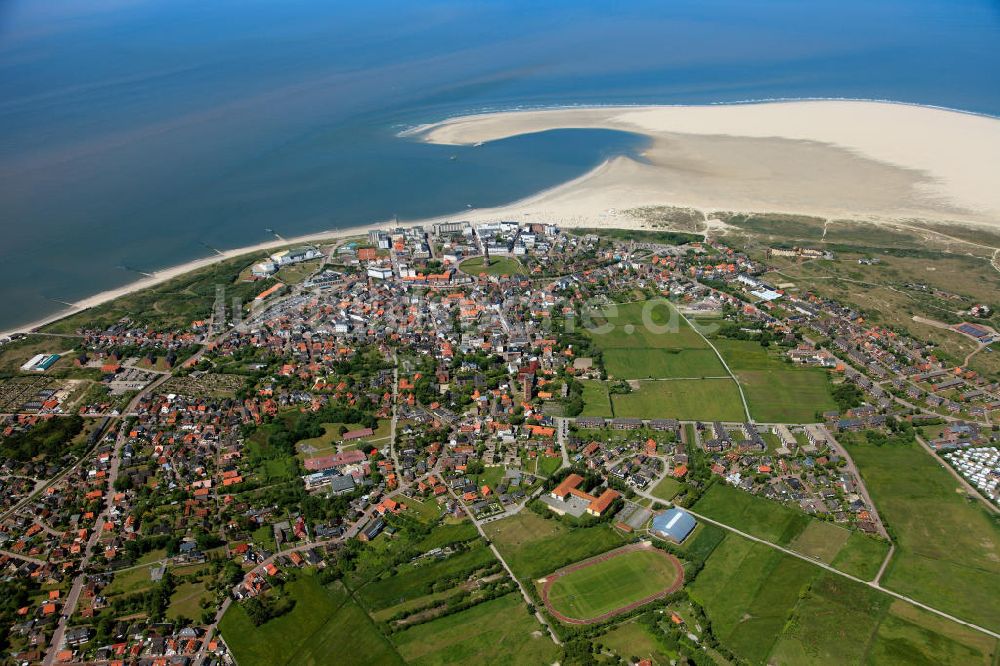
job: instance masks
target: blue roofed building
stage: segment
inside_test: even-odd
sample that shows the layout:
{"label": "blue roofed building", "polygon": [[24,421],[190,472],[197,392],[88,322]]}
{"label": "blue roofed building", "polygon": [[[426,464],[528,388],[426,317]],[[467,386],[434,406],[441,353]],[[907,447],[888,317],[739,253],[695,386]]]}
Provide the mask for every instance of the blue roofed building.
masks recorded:
{"label": "blue roofed building", "polygon": [[673,508],[657,515],[653,518],[652,533],[662,539],[672,541],[679,544],[685,540],[695,528],[697,524],[693,516],[680,508]]}

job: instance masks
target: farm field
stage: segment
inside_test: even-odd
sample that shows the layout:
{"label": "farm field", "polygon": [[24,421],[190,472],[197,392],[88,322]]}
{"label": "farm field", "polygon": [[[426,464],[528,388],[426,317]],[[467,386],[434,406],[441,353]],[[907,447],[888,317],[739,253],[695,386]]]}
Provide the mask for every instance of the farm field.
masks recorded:
{"label": "farm field", "polygon": [[606,614],[665,591],[679,583],[682,575],[675,565],[675,560],[657,549],[650,547],[615,554],[608,559],[590,564],[566,573],[556,572],[552,576],[557,576],[547,589],[546,598],[551,608],[565,617],[577,620],[593,620]]}
{"label": "farm field", "polygon": [[527,272],[523,265],[516,259],[511,257],[490,257],[490,266],[484,267],[483,257],[473,257],[462,262],[459,267],[463,272],[475,275],[482,273],[493,276],[508,275],[526,274]]}
{"label": "farm field", "polygon": [[609,376],[619,379],[650,379],[678,377],[682,378],[727,377],[728,375],[714,351],[710,349],[639,349],[611,348],[604,351],[604,362]]}
{"label": "farm field", "polygon": [[399,652],[408,664],[427,665],[466,663],[471,664],[550,664],[558,659],[560,650],[541,629],[535,618],[528,613],[519,595],[513,593],[478,605],[466,610],[422,624],[394,634],[393,640]]}
{"label": "farm field", "polygon": [[400,566],[394,575],[368,583],[355,590],[356,597],[370,610],[377,610],[401,603],[407,600],[423,596],[433,591],[434,583],[458,576],[464,578],[474,570],[492,565],[496,562],[491,551],[478,541],[470,550],[456,554],[442,560],[433,560]]}
{"label": "farm field", "polygon": [[586,528],[570,528],[553,519],[544,519],[528,509],[511,517],[488,523],[484,528],[489,538],[500,551],[519,579],[529,581],[541,577],[572,562],[579,561],[622,545],[622,537],[605,525]]}
{"label": "farm field", "polygon": [[288,613],[257,627],[252,624],[245,612],[238,604],[232,605],[220,623],[220,630],[240,666],[276,664],[329,664],[329,653],[348,640],[357,648],[359,663],[401,663],[399,657],[367,616],[338,583],[328,588],[320,584],[315,575],[304,575],[298,579],[287,584],[286,589],[296,601],[294,608]]}
{"label": "farm field", "polygon": [[702,380],[643,381],[639,389],[627,394],[614,395],[612,399],[615,415],[619,417],[657,418],[675,418],[683,420],[701,420],[744,421],[745,416],[736,384],[730,379],[700,379]]}
{"label": "farm field", "polygon": [[591,318],[595,329],[590,332],[595,343],[604,350],[613,349],[630,349],[705,350],[710,348],[702,337],[687,324],[667,301],[660,299],[652,301],[647,301],[610,305],[604,313],[594,312]]}
{"label": "farm field", "polygon": [[797,510],[767,499],[753,495],[727,485],[717,483],[711,487],[695,505],[693,510],[752,535],[783,546],[828,564],[839,562],[854,572],[874,576],[888,551],[889,544],[833,524],[821,521]]}
{"label": "farm field", "polygon": [[693,598],[704,606],[721,641],[754,664],[837,664],[860,663],[885,664],[991,664],[996,655],[997,643],[988,636],[926,612],[880,592],[732,534],[727,534],[690,588]]}
{"label": "farm field", "polygon": [[825,370],[814,368],[798,368],[786,362],[773,349],[762,347],[758,342],[718,338],[711,340],[742,385],[753,417],[760,422],[799,423],[816,421],[816,412],[837,409],[831,394],[830,383]]}
{"label": "farm field", "polygon": [[889,544],[883,540],[874,538],[859,532],[852,532],[846,544],[834,558],[831,563],[837,569],[865,580],[873,580],[877,574],[889,550]]}
{"label": "farm field", "polygon": [[860,437],[843,439],[882,515],[897,539],[897,549],[882,582],[884,586],[962,618],[995,630],[1000,630],[1000,604],[995,603],[1000,596],[1000,525],[978,505],[967,500],[957,492],[957,484],[947,471],[915,442],[879,447],[868,444]]}
{"label": "farm field", "polygon": [[584,408],[579,416],[591,416],[612,417],[611,405],[607,390],[607,385],[603,382],[595,380],[581,380],[583,387],[582,398],[584,402]]}

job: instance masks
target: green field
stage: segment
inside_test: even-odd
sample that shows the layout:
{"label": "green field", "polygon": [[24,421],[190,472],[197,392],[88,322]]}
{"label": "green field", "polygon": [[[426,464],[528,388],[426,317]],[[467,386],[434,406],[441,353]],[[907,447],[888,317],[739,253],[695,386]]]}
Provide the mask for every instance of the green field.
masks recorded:
{"label": "green field", "polygon": [[392,636],[397,648],[407,663],[428,666],[442,664],[550,664],[558,660],[560,651],[532,615],[528,613],[519,595],[510,594],[475,606],[469,609],[410,628]]}
{"label": "green field", "polygon": [[889,543],[881,539],[877,539],[866,535],[860,532],[852,532],[845,545],[833,560],[831,564],[839,570],[865,580],[873,580],[889,551]]}
{"label": "green field", "polygon": [[667,651],[657,640],[655,635],[642,624],[632,621],[619,624],[606,633],[601,635],[597,641],[621,657],[633,663],[643,659],[648,659],[658,666],[668,666],[676,656]]}
{"label": "green field", "polygon": [[682,482],[678,480],[668,476],[658,483],[652,490],[650,494],[665,501],[670,501],[682,490],[683,486]]}
{"label": "green field", "polygon": [[483,257],[473,257],[462,262],[459,267],[464,272],[473,275],[478,275],[482,273],[493,276],[526,274],[527,272],[523,265],[517,259],[510,257],[491,257],[489,266],[484,268],[483,261]]}
{"label": "green field", "polygon": [[548,601],[555,610],[571,619],[590,620],[670,588],[678,580],[678,574],[672,561],[664,556],[659,550],[651,549],[629,551],[606,560],[571,572],[558,578],[549,589]]}
{"label": "green field", "polygon": [[662,418],[675,418],[685,420],[701,420],[744,421],[745,417],[736,383],[729,379],[706,379],[702,380],[646,381],[641,383],[641,387],[631,393],[612,396],[615,415],[619,417]]}
{"label": "green field", "polygon": [[586,528],[570,528],[554,519],[547,519],[527,510],[510,517],[486,524],[484,528],[489,538],[499,550],[518,578],[524,581],[536,579],[568,564],[582,560],[622,545],[622,537],[612,529],[604,525]]}
{"label": "green field", "polygon": [[328,589],[320,584],[316,576],[308,574],[286,585],[286,590],[296,602],[292,611],[255,628],[240,604],[233,604],[220,622],[220,631],[241,666],[280,664],[326,664],[348,641],[352,647],[352,663],[378,664],[401,663],[399,656],[367,616],[350,597],[342,585],[336,584]]}
{"label": "green field", "polygon": [[579,416],[589,416],[612,417],[610,401],[605,383],[597,380],[582,380],[583,391],[582,396],[584,403],[584,408]]}
{"label": "green field", "polygon": [[605,350],[603,354],[604,362],[609,376],[618,379],[634,379],[723,377],[728,376],[717,355],[710,349],[647,349],[611,348]]}
{"label": "green field", "polygon": [[711,350],[704,339],[682,319],[673,307],[663,299],[648,301],[612,305],[602,313],[594,312],[590,318],[593,325],[589,327],[591,337],[602,350],[621,349]]}
{"label": "green field", "polygon": [[701,604],[712,621],[713,630],[723,643],[754,664],[888,664],[993,664],[997,644],[991,637],[925,612],[871,588],[830,573],[762,545],[729,534],[716,548],[690,589],[693,599]]}
{"label": "green field", "polygon": [[829,380],[826,371],[814,368],[798,368],[784,361],[777,348],[761,346],[758,342],[726,339],[715,339],[711,342],[719,351],[742,385],[754,419],[763,422],[800,423],[816,421],[816,413],[836,409],[837,405],[832,398]]}
{"label": "green field", "polygon": [[875,576],[889,548],[887,543],[814,518],[795,509],[717,482],[708,490],[693,508],[696,512],[752,535],[783,546],[827,564],[833,564],[844,571],[868,580]]}
{"label": "green field", "polygon": [[857,465],[877,507],[896,539],[897,549],[882,582],[884,586],[940,609],[994,630],[1000,629],[1000,524],[977,504],[965,499],[951,475],[915,442],[877,447],[863,442],[860,438],[844,438],[849,452]]}
{"label": "green field", "polygon": [[850,530],[830,523],[817,520],[811,520],[800,534],[790,542],[789,548],[798,552],[830,564],[837,556],[849,539],[852,534]]}
{"label": "green field", "polygon": [[355,590],[356,596],[368,610],[377,610],[401,603],[431,593],[436,582],[492,565],[496,561],[491,552],[482,542],[478,542],[470,550],[454,555],[442,560],[427,560],[400,566],[394,574],[382,579],[374,581]]}

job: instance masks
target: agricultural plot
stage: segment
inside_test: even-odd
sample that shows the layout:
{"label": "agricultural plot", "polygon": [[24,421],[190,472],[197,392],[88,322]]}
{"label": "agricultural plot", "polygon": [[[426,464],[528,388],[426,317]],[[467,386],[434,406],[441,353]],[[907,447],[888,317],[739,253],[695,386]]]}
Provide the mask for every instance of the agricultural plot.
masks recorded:
{"label": "agricultural plot", "polygon": [[684,420],[723,421],[744,421],[745,416],[737,385],[730,379],[643,381],[639,389],[627,394],[617,394],[612,397],[615,415],[619,417],[660,418],[675,418]]}
{"label": "agricultural plot", "polygon": [[584,407],[581,416],[590,416],[611,417],[612,413],[610,400],[608,394],[607,387],[604,382],[593,380],[583,380],[581,383],[583,387],[582,398],[584,403]]}
{"label": "agricultural plot", "polygon": [[729,377],[714,351],[710,349],[636,349],[612,348],[604,350],[604,362],[609,376],[619,379],[693,378],[712,377]]}
{"label": "agricultural plot", "polygon": [[393,635],[393,640],[399,652],[407,663],[421,665],[453,664],[458,663],[548,664],[557,661],[560,652],[532,615],[527,612],[519,595],[510,594],[475,606],[469,609],[419,625]]}
{"label": "agricultural plot", "polygon": [[728,534],[715,550],[690,589],[694,599],[703,605],[721,641],[754,664],[892,664],[925,664],[960,663],[989,665],[995,657],[997,645],[991,637],[933,615],[885,594],[759,544]]}
{"label": "agricultural plot", "polygon": [[326,589],[314,575],[305,575],[286,585],[286,591],[297,602],[291,611],[260,626],[255,627],[240,604],[233,604],[220,622],[220,631],[241,666],[280,664],[328,664],[330,655],[349,642],[359,664],[401,663],[399,656],[370,620],[339,583]]}
{"label": "agricultural plot", "polygon": [[553,519],[546,519],[526,510],[511,517],[489,523],[484,528],[489,538],[499,550],[518,578],[524,581],[536,579],[566,565],[612,549],[622,544],[622,537],[612,529],[604,525],[586,528],[570,528]]}
{"label": "agricultural plot", "polygon": [[649,602],[679,588],[683,581],[683,571],[678,560],[663,551],[650,546],[634,545],[597,556],[590,560],[578,563],[549,575],[542,584],[542,597],[549,611],[560,620],[572,624],[587,624],[601,621]]}
{"label": "agricultural plot", "polygon": [[473,571],[493,565],[496,561],[491,552],[480,541],[469,550],[440,560],[421,561],[411,565],[400,566],[394,575],[368,583],[355,590],[356,597],[370,610],[377,610],[401,603],[431,593],[438,582],[456,578],[466,579]]}
{"label": "agricultural plot", "polygon": [[773,349],[762,347],[758,342],[726,339],[714,339],[713,344],[720,352],[744,389],[752,414],[759,422],[800,423],[816,421],[816,413],[838,408],[831,395],[830,384],[826,371],[814,368],[798,368],[787,363]]}
{"label": "agricultural plot", "polygon": [[888,543],[821,521],[794,509],[723,484],[714,484],[694,506],[695,511],[760,538],[781,545],[828,564],[840,563],[846,569],[863,577],[870,573],[867,579],[874,577],[888,551]]}
{"label": "agricultural plot", "polygon": [[964,499],[951,475],[916,443],[878,447],[865,443],[860,437],[844,441],[882,515],[892,529],[897,541],[897,549],[882,582],[884,586],[967,620],[995,630],[1000,629],[1000,605],[996,601],[1000,596],[1000,525],[979,506]]}
{"label": "agricultural plot", "polygon": [[665,301],[647,301],[611,306],[599,315],[591,318],[590,334],[595,343],[603,350],[605,365],[609,375],[617,379],[653,379],[677,377],[690,378],[726,376],[724,368],[712,349],[677,313],[675,309]]}

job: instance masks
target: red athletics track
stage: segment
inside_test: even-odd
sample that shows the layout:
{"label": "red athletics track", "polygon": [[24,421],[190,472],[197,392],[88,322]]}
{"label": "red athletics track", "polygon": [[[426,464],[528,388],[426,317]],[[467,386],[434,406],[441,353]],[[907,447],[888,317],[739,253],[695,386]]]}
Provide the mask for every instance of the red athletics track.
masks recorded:
{"label": "red athletics track", "polygon": [[[680,589],[684,581],[683,566],[677,558],[672,555],[654,547],[640,543],[625,546],[563,568],[546,577],[542,590],[543,603],[550,614],[562,622],[574,625],[588,625],[602,622],[610,618],[630,611],[641,606],[668,595]],[[641,549],[655,551],[672,563],[677,575],[675,582],[668,588],[657,593],[624,606],[605,613],[597,617],[585,619],[569,618],[553,608],[548,597],[550,589],[554,582],[560,578],[570,573],[608,560],[623,554]]]}

